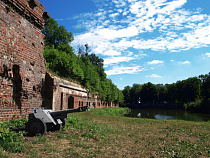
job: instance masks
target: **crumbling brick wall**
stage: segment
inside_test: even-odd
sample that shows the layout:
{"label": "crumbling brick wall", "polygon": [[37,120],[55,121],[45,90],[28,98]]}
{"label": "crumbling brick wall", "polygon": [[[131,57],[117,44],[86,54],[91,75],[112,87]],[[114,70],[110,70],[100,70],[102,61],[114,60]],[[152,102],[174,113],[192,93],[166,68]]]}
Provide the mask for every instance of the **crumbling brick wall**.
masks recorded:
{"label": "crumbling brick wall", "polygon": [[8,120],[15,116],[19,118],[25,118],[33,107],[41,107],[42,103],[42,87],[44,83],[45,76],[46,70],[46,66],[45,61],[43,57],[44,41],[43,40],[44,36],[42,30],[45,20],[44,15],[48,15],[44,12],[45,8],[36,0],[0,0],[0,69],[0,120]]}
{"label": "crumbling brick wall", "polygon": [[101,108],[113,105],[106,102],[101,102],[96,95],[93,99],[88,91],[88,90],[80,86],[63,80],[56,77],[52,77],[50,74],[46,74],[46,64],[43,56],[44,42],[43,40],[44,36],[42,32],[45,20],[49,18],[49,14],[45,12],[44,6],[37,0],[0,0],[0,120],[9,120],[13,118],[26,118],[31,111],[32,108],[38,108],[42,106],[55,110],[59,110],[79,107],[88,105],[92,108]]}

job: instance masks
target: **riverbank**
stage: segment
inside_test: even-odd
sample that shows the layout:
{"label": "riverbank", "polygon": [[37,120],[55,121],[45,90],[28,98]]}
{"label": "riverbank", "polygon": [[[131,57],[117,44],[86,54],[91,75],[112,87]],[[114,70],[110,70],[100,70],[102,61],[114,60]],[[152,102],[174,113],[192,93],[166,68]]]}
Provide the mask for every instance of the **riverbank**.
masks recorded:
{"label": "riverbank", "polygon": [[143,108],[139,109],[131,109],[131,113],[124,115],[128,117],[143,118],[155,119],[168,120],[179,120],[192,121],[199,122],[197,121],[202,121],[206,122],[210,121],[210,114],[200,113],[193,112],[181,110],[175,110],[157,109],[151,109]]}
{"label": "riverbank", "polygon": [[24,136],[22,142],[24,149],[18,153],[11,153],[0,148],[0,157],[57,157],[55,158],[64,157],[210,157],[210,122],[195,122],[168,120],[141,119],[135,118],[120,117],[124,112],[119,112],[111,117],[108,113],[113,113],[111,109],[106,109],[106,114],[104,115],[103,109],[99,109],[87,112],[79,113],[73,113],[68,116],[70,116],[67,121],[67,126],[60,132],[50,132],[43,136],[31,137]]}

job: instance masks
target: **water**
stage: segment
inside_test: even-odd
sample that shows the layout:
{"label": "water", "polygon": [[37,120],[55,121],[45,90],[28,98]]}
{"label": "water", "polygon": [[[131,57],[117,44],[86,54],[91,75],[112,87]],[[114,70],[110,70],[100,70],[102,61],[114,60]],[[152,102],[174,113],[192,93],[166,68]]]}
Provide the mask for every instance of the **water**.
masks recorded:
{"label": "water", "polygon": [[125,116],[131,117],[144,118],[157,119],[162,120],[160,119],[171,120],[179,120],[196,121],[206,121],[204,122],[210,121],[210,114],[208,114],[194,113],[185,111],[177,110],[168,110],[146,109],[132,109],[130,114],[128,114]]}

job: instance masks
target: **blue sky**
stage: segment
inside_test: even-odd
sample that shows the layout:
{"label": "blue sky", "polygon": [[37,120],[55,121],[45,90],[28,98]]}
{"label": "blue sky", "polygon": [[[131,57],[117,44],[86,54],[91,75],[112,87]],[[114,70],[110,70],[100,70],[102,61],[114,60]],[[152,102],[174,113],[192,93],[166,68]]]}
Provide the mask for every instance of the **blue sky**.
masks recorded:
{"label": "blue sky", "polygon": [[91,52],[104,59],[104,66],[107,76],[120,90],[127,86],[131,86],[135,83],[142,84],[149,82],[156,84],[176,83],[177,81],[209,73],[210,69],[210,0],[58,0],[38,0],[45,6],[46,10],[60,25],[64,25],[68,31],[73,33],[74,37],[74,41],[70,44],[78,52],[78,45],[83,45],[87,43],[91,47]]}

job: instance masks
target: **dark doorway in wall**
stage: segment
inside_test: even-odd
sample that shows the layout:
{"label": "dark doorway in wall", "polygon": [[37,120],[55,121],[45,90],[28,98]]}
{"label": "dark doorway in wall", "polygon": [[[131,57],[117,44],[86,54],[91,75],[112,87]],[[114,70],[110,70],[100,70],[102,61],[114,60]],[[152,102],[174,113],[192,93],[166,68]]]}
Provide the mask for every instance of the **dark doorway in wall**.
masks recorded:
{"label": "dark doorway in wall", "polygon": [[16,104],[19,108],[20,110],[21,108],[21,100],[22,94],[21,96],[22,90],[22,80],[20,74],[20,69],[19,65],[13,65],[12,72],[13,70],[13,98]]}
{"label": "dark doorway in wall", "polygon": [[43,99],[42,103],[42,107],[46,108],[47,109],[52,109],[53,101],[53,91],[55,87],[54,86],[54,79],[49,75],[51,74],[47,73],[46,72],[45,79],[42,80],[43,85],[41,90],[41,94]]}
{"label": "dark doorway in wall", "polygon": [[70,96],[68,99],[68,109],[70,109],[74,108],[74,97]]}
{"label": "dark doorway in wall", "polygon": [[61,93],[61,97],[60,110],[64,109],[63,108],[63,93]]}

